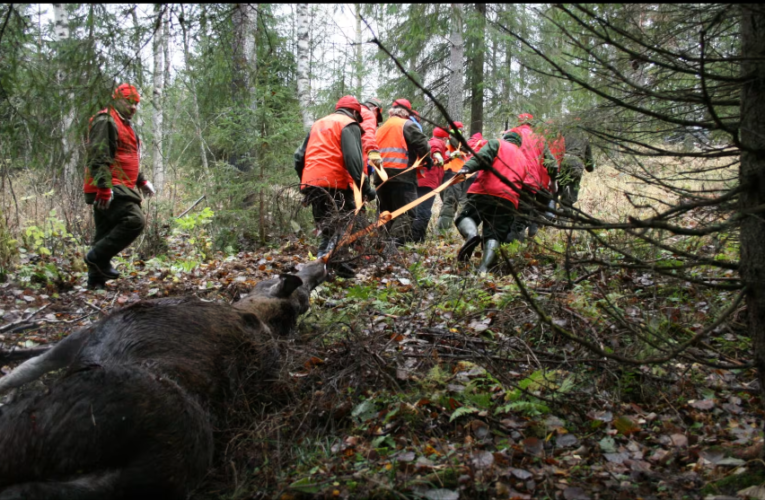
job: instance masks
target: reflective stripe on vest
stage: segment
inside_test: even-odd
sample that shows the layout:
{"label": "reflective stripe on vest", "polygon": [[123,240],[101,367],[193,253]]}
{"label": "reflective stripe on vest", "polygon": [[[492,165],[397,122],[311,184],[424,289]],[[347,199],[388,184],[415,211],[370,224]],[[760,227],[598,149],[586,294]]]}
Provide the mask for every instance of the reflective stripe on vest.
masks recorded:
{"label": "reflective stripe on vest", "polygon": [[[114,162],[110,165],[112,185],[124,185],[131,189],[135,187],[140,169],[139,147],[140,145],[132,126],[125,122],[114,108],[105,108],[91,118],[90,123],[91,127],[94,119],[99,115],[109,113],[117,128],[118,136]],[[97,187],[87,167],[83,190],[87,193],[93,193],[97,192]]]}
{"label": "reflective stripe on vest", "polygon": [[409,161],[408,150],[403,133],[403,129],[407,120],[396,116],[392,116],[377,130],[376,137],[383,164],[383,168],[390,169],[405,169]]}
{"label": "reflective stripe on vest", "polygon": [[352,178],[346,168],[342,152],[341,141],[342,130],[348,125],[355,122],[354,119],[340,113],[333,113],[315,122],[311,129],[305,155],[305,163],[301,183],[319,187],[339,189],[348,189],[353,182]]}
{"label": "reflective stripe on vest", "polygon": [[513,183],[516,189],[507,185],[499,178],[489,170],[483,170],[478,173],[475,180],[467,191],[471,194],[480,194],[498,197],[508,200],[517,208],[519,201],[519,194],[523,186],[523,179],[525,175],[525,157],[520,149],[512,143],[500,140],[498,153],[492,164],[493,168]]}

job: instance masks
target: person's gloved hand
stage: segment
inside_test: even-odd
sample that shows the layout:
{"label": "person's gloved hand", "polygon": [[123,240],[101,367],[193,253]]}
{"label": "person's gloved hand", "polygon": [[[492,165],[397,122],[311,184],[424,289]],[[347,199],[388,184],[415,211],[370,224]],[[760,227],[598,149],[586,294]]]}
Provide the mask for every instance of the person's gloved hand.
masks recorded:
{"label": "person's gloved hand", "polygon": [[464,166],[456,173],[459,175],[467,175],[471,173],[471,171],[465,166]]}
{"label": "person's gloved hand", "polygon": [[111,188],[97,188],[96,197],[94,202],[94,206],[98,209],[102,210],[106,210],[109,208],[110,204],[113,199],[113,194]]}
{"label": "person's gloved hand", "polygon": [[145,197],[151,197],[156,194],[156,191],[154,187],[150,181],[146,180],[144,181],[139,186],[139,188],[142,192]]}
{"label": "person's gloved hand", "polygon": [[369,162],[374,164],[377,168],[381,168],[382,166],[382,160],[381,156],[379,152],[375,150],[368,152],[368,158]]}
{"label": "person's gloved hand", "polygon": [[367,184],[363,194],[363,198],[367,201],[374,201],[376,198],[376,191],[374,187],[370,184]]}
{"label": "person's gloved hand", "polygon": [[442,166],[444,163],[444,159],[440,152],[437,152],[433,154],[434,163],[438,166]]}

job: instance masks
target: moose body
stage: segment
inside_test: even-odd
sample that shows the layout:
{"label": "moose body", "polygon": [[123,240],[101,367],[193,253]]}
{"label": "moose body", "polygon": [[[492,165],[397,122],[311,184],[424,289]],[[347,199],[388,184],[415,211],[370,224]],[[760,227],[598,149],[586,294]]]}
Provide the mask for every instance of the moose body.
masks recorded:
{"label": "moose body", "polygon": [[52,370],[65,368],[67,372],[44,392],[34,392],[0,409],[0,500],[21,499],[55,499],[68,500],[139,498],[184,498],[211,465],[213,448],[210,430],[235,392],[244,386],[243,373],[257,373],[260,381],[274,375],[279,359],[271,340],[292,330],[299,315],[308,310],[310,291],[326,277],[325,264],[318,262],[306,266],[296,275],[284,275],[259,283],[248,296],[231,306],[184,298],[171,298],[142,301],[115,312],[100,321],[73,334],[42,355],[28,360],[0,381],[0,393],[32,381]]}

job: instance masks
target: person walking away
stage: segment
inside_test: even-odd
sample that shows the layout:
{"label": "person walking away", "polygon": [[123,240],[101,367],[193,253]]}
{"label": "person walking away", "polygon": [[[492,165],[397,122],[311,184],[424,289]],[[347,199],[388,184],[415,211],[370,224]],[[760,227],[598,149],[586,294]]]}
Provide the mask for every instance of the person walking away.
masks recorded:
{"label": "person walking away", "polygon": [[[508,140],[520,145],[521,150],[526,158],[527,162],[527,169],[523,184],[525,192],[521,197],[520,220],[525,220],[522,231],[509,233],[506,238],[508,242],[516,240],[523,241],[525,237],[524,233],[530,222],[541,217],[534,201],[545,206],[550,206],[555,190],[555,180],[558,169],[557,162],[546,143],[543,137],[533,131],[534,118],[531,114],[525,113],[518,116],[518,125],[510,131],[516,135],[507,134]],[[521,224],[516,224],[514,229],[521,228]],[[533,237],[536,233],[530,232],[529,237]]]}
{"label": "person walking away", "polygon": [[[442,206],[437,225],[437,229],[442,232],[447,231],[452,226],[456,212],[460,204],[465,201],[466,187],[465,182],[456,184],[450,186],[441,193]],[[447,157],[444,168],[445,172],[444,182],[450,180],[464,165],[467,160],[467,152],[464,151],[458,138],[462,133],[463,124],[460,122],[454,122],[457,130],[450,130],[450,136],[447,142]]]}
{"label": "person walking away", "polygon": [[[488,271],[496,259],[496,252],[505,236],[513,229],[513,225],[518,219],[518,207],[527,168],[525,155],[517,144],[518,140],[517,135],[507,132],[501,140],[490,139],[474,157],[464,164],[459,174],[468,174],[478,171],[474,181],[468,190],[465,204],[455,220],[455,224],[465,241],[458,253],[458,261],[468,261],[479,242],[483,241],[483,256],[477,272],[484,273]],[[510,186],[487,168],[488,164],[509,181]],[[482,237],[478,235],[478,225],[481,225]],[[511,136],[516,143],[509,142]]]}
{"label": "person walking away", "polygon": [[[301,180],[301,191],[305,197],[304,204],[310,204],[315,224],[320,233],[320,242],[318,250],[318,258],[328,254],[341,236],[348,216],[355,210],[355,205],[352,184],[358,185],[365,200],[375,199],[375,190],[367,178],[361,186],[361,179],[364,166],[362,149],[361,106],[354,96],[345,96],[336,102],[335,112],[316,121],[303,143],[295,153],[295,169]],[[356,273],[350,266],[343,264],[334,269],[340,277],[351,277]]]}
{"label": "person walking away", "polygon": [[[417,196],[417,172],[413,170],[403,173],[415,163],[418,158],[422,158],[421,164],[426,170],[431,170],[430,147],[427,137],[421,132],[417,124],[408,118],[412,115],[412,106],[407,99],[396,99],[388,112],[390,117],[377,131],[376,137],[382,159],[383,167],[388,177],[388,181],[380,187],[377,193],[380,213],[387,211],[392,212],[414,201]],[[412,225],[415,211],[411,209],[384,226],[398,246],[412,239]],[[378,186],[382,183],[382,179],[375,179]]]}
{"label": "person walking away", "polygon": [[362,132],[361,143],[362,141],[363,165],[368,168],[367,173],[370,177],[374,174],[374,170],[370,164],[373,163],[379,168],[383,165],[379,151],[379,147],[376,141],[376,133],[377,129],[383,120],[382,115],[383,107],[381,101],[376,98],[371,98],[361,103],[361,112],[362,120],[361,124]]}
{"label": "person walking away", "polygon": [[584,171],[593,172],[595,168],[591,145],[588,137],[585,132],[578,128],[573,128],[564,132],[563,136],[565,141],[566,149],[562,159],[558,182],[559,186],[561,206],[564,212],[571,213],[573,206],[578,200],[581,179]]}
{"label": "person walking away", "polygon": [[155,189],[140,170],[140,140],[132,125],[132,119],[140,102],[140,95],[134,86],[124,83],[115,88],[110,105],[100,111],[90,119],[87,147],[87,162],[83,189],[86,203],[93,206],[95,233],[93,245],[84,258],[88,269],[87,288],[92,289],[104,287],[106,281],[119,278],[121,274],[112,266],[111,259],[131,244],[141,233],[145,226],[145,218],[141,210],[142,195],[149,197],[155,195]]}
{"label": "person walking away", "polygon": [[[431,152],[431,158],[433,165],[431,169],[418,168],[418,179],[417,196],[419,198],[429,193],[443,183],[444,173],[444,159],[446,155],[446,147],[444,139],[448,138],[448,133],[440,127],[436,127],[433,132],[433,136],[429,141]],[[420,204],[415,208],[415,219],[413,223],[413,240],[418,243],[424,241],[432,214],[432,207],[435,197],[431,197]]]}

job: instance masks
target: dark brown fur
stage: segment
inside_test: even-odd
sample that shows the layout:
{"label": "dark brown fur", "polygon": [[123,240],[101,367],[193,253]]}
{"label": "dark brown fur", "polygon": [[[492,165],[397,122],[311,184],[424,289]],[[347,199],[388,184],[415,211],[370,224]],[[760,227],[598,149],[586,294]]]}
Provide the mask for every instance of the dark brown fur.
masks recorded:
{"label": "dark brown fur", "polygon": [[[211,427],[235,393],[252,388],[261,389],[278,365],[278,353],[273,344],[275,337],[290,332],[299,316],[308,309],[310,291],[327,275],[322,263],[313,263],[295,275],[285,275],[259,283],[247,297],[232,306],[204,302],[197,299],[171,298],[142,301],[117,311],[89,327],[72,334],[48,352],[16,368],[23,375],[25,364],[34,368],[15,381],[11,372],[3,389],[11,388],[40,376],[39,371],[67,367],[71,373],[56,381],[45,394],[35,393],[0,410],[0,500],[21,498],[69,500],[139,498],[184,498],[209,466],[212,454]],[[245,383],[240,374],[245,374],[259,384]]]}

